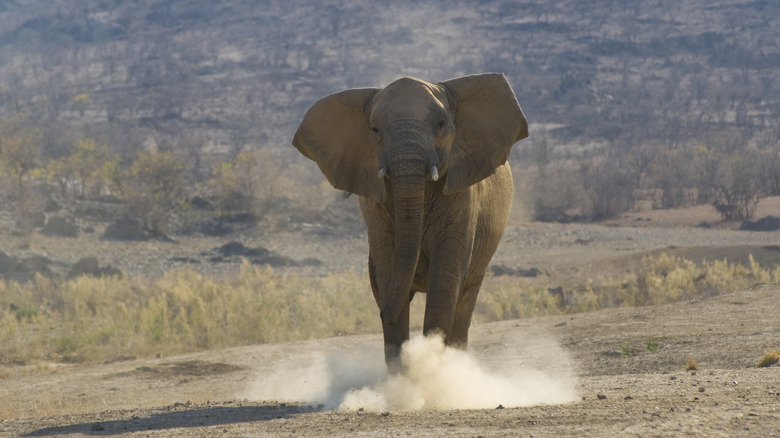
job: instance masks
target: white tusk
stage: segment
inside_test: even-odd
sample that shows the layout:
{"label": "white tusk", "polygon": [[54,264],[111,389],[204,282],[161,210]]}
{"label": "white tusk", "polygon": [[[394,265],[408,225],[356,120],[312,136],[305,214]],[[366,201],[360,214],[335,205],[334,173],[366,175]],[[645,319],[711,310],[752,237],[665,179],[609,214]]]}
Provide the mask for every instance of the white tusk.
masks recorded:
{"label": "white tusk", "polygon": [[439,176],[438,173],[437,167],[435,165],[430,168],[430,176],[431,180],[436,181],[438,181]]}
{"label": "white tusk", "polygon": [[385,168],[383,167],[379,169],[378,176],[380,178],[381,178],[385,177],[387,173]]}

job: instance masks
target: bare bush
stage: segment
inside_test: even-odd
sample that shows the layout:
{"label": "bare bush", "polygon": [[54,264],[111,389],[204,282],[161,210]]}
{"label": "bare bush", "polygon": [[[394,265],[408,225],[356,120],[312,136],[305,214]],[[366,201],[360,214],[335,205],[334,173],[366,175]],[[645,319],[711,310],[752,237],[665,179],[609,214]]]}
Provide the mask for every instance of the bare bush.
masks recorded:
{"label": "bare bush", "polygon": [[127,192],[127,198],[129,215],[140,220],[147,229],[153,233],[159,235],[164,234],[173,216],[187,207],[187,193],[186,177],[182,159],[174,154],[169,152],[158,153],[154,152],[139,152],[130,169],[130,179]]}
{"label": "bare bush", "polygon": [[747,141],[742,135],[723,135],[709,140],[710,147],[698,146],[698,159],[703,170],[700,174],[698,185],[704,191],[712,194],[713,205],[725,220],[741,220],[750,219],[753,215],[761,198],[765,196],[767,186],[763,172],[765,159],[759,151],[746,147]]}
{"label": "bare bush", "polygon": [[697,182],[695,169],[693,167],[693,157],[688,151],[680,149],[670,149],[661,147],[657,150],[650,166],[649,184],[656,195],[652,200],[653,208],[660,209],[674,208],[692,205],[696,202],[696,186]]}
{"label": "bare bush", "polygon": [[279,186],[278,182],[287,166],[287,161],[282,157],[278,155],[270,148],[262,148],[255,151],[240,153],[232,162],[220,163],[214,166],[212,183],[216,189],[216,203],[219,213],[224,217],[246,216],[252,218],[260,218],[268,211]]}
{"label": "bare bush", "polygon": [[534,218],[539,221],[550,222],[568,222],[581,217],[583,212],[587,207],[585,202],[586,196],[583,190],[581,175],[576,169],[574,164],[559,163],[554,166],[548,167],[544,173],[539,173],[534,177],[530,186],[534,211]]}
{"label": "bare bush", "polygon": [[763,195],[763,181],[761,177],[760,163],[754,155],[739,155],[735,156],[724,157],[720,163],[721,175],[717,180],[710,182],[714,187],[718,197],[713,204],[725,220],[743,220],[752,218],[759,202]]}
{"label": "bare bush", "polygon": [[594,220],[613,218],[633,207],[635,199],[634,195],[637,188],[637,179],[630,169],[616,160],[599,160],[583,166],[581,171],[583,188],[590,202],[589,216]]}

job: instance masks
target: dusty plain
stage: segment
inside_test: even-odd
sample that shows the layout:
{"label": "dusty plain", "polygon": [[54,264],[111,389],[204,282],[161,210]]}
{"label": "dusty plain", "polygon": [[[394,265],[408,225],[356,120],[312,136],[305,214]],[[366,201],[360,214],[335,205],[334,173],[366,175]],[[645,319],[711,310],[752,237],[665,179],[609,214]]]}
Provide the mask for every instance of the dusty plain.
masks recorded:
{"label": "dusty plain", "polygon": [[[541,317],[475,325],[471,332],[470,355],[487,370],[499,374],[521,368],[541,372],[572,391],[569,403],[508,407],[500,399],[487,409],[409,410],[327,409],[314,400],[298,400],[284,389],[328,382],[306,382],[306,367],[324,357],[366,350],[380,351],[381,335],[370,335],[242,347],[171,357],[127,360],[95,365],[60,364],[20,367],[0,381],[0,401],[26,415],[0,420],[0,436],[485,436],[780,436],[780,366],[755,367],[763,352],[780,346],[780,284],[757,284],[745,290],[725,291],[714,297],[659,306],[608,309],[587,313]],[[493,263],[522,268],[537,267],[548,271],[553,282],[586,272],[618,272],[636,269],[644,254],[668,251],[696,261],[728,258],[732,262],[744,261],[750,253],[766,267],[780,263],[780,232],[748,232],[735,230],[739,224],[721,223],[711,206],[669,211],[642,210],[601,224],[548,224],[515,222],[507,231]],[[323,266],[296,268],[313,275],[330,270],[363,269],[367,247],[361,234],[313,238],[311,233],[250,228],[228,238],[253,246],[261,245],[295,260],[315,255]],[[165,270],[181,268],[173,257],[194,257],[227,241],[219,238],[176,237],[176,242],[109,243],[98,240],[97,233],[82,236],[93,254],[132,275],[161,275]],[[33,236],[24,244],[3,232],[3,248],[16,248],[14,255],[43,254],[72,264],[82,254],[67,239]],[[231,275],[238,266],[200,263],[188,267],[217,275]],[[780,212],[778,199],[762,202],[757,217]],[[697,370],[685,370],[691,358],[697,362]],[[715,226],[699,227],[704,220]]]}

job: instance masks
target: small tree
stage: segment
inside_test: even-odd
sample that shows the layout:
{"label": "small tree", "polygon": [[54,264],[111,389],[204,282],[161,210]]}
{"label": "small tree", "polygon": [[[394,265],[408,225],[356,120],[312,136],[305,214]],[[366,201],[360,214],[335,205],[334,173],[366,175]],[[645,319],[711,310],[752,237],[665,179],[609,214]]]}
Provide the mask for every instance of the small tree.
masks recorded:
{"label": "small tree", "polygon": [[1,161],[4,168],[7,173],[14,178],[18,196],[24,193],[25,178],[39,165],[39,160],[41,133],[34,129],[24,126],[13,120],[0,124],[0,153],[2,153]]}
{"label": "small tree", "polygon": [[117,154],[112,154],[107,145],[97,144],[91,137],[77,142],[74,146],[71,154],[56,160],[51,160],[47,165],[49,179],[53,181],[58,188],[61,196],[65,197],[70,189],[75,197],[82,199],[91,191],[94,195],[99,195],[105,192],[116,194],[120,191],[121,186],[120,179],[121,171],[119,167],[121,157]]}
{"label": "small tree", "polygon": [[39,165],[39,159],[41,139],[41,132],[24,125],[17,119],[13,119],[8,121],[0,123],[0,163],[5,173],[14,180],[12,194],[16,201],[17,214],[22,223],[27,223],[26,220],[32,212],[34,204],[30,183],[30,175]]}
{"label": "small tree", "polygon": [[232,162],[217,163],[213,169],[213,183],[216,188],[216,204],[219,214],[224,217],[247,216],[254,216],[255,211],[254,204],[254,199],[257,183],[254,173],[253,159],[251,153],[241,153]]}
{"label": "small tree", "polygon": [[130,178],[127,196],[130,215],[135,217],[141,221],[147,229],[156,234],[164,234],[173,216],[187,207],[186,198],[187,192],[186,178],[183,161],[173,153],[167,152],[160,153],[143,151],[138,153],[130,169]]}

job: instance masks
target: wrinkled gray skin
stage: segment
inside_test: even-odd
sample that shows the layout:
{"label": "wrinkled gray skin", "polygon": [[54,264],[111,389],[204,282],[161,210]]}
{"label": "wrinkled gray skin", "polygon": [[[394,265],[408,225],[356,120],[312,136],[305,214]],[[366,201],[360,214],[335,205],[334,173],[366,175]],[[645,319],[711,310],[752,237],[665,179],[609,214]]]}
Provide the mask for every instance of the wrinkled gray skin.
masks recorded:
{"label": "wrinkled gray skin", "polygon": [[498,244],[509,216],[513,194],[512,176],[506,160],[514,143],[528,136],[527,122],[510,86],[503,74],[481,74],[452,79],[435,84],[412,78],[402,78],[383,88],[351,89],[325,97],[309,108],[292,142],[302,154],[316,162],[332,186],[360,195],[360,207],[368,229],[370,283],[381,314],[387,364],[392,369],[398,366],[401,345],[409,339],[409,305],[416,292],[427,292],[423,334],[441,333],[447,345],[466,349],[472,312],[488,264]]}

